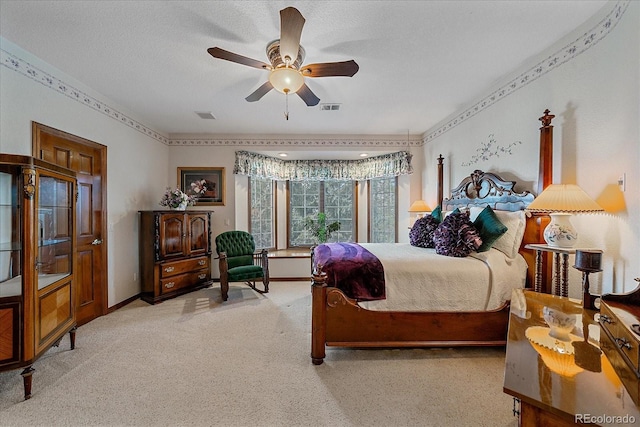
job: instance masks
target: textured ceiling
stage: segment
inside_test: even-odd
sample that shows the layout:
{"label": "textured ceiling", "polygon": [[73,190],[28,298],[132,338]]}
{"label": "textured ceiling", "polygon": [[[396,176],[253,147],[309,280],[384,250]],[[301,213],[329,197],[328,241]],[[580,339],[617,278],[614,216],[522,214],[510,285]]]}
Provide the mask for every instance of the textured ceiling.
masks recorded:
{"label": "textured ceiling", "polygon": [[[604,7],[607,1],[286,1],[0,1],[0,35],[85,84],[127,110],[152,129],[169,136],[179,134],[334,134],[420,134],[486,92],[495,82],[576,28]],[[267,63],[265,49],[268,42],[280,36],[279,10],[289,6],[297,7],[306,19],[300,42],[306,50],[305,64],[353,59],[361,66],[356,76],[307,79],[307,84],[323,102],[341,104],[340,111],[323,111],[318,107],[307,107],[296,95],[289,98],[290,120],[284,120],[285,96],[273,91],[254,104],[243,99],[267,80],[268,72],[211,57],[206,49],[215,46]],[[211,111],[217,120],[202,120],[194,112]]]}

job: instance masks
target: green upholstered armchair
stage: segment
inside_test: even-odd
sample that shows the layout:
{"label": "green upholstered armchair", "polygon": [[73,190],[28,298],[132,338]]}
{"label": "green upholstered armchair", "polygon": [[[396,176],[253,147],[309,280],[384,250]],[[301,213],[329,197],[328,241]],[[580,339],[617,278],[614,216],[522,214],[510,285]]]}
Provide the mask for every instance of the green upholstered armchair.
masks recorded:
{"label": "green upholstered armchair", "polygon": [[[267,293],[269,285],[268,254],[267,250],[263,249],[259,252],[255,253],[255,243],[253,237],[250,233],[243,231],[227,231],[217,236],[215,240],[219,263],[222,298],[225,302],[228,298],[229,282],[244,282],[257,291],[261,293]],[[255,280],[262,280],[264,287],[264,291],[256,288]]]}

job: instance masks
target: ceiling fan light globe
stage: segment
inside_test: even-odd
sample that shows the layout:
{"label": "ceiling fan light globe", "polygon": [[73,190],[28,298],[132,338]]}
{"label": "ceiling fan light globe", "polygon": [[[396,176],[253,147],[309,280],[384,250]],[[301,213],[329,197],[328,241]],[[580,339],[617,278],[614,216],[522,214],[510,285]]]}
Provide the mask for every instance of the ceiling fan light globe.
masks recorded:
{"label": "ceiling fan light globe", "polygon": [[277,91],[286,94],[286,93],[297,92],[304,83],[304,78],[300,72],[295,69],[285,67],[283,68],[278,68],[271,71],[269,77],[269,81]]}

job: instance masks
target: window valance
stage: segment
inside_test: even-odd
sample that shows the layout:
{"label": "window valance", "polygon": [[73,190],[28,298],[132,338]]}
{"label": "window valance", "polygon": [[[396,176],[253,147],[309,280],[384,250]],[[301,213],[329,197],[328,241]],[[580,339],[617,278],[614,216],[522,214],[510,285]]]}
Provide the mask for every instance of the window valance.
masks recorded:
{"label": "window valance", "polygon": [[246,151],[236,151],[234,174],[240,174],[277,180],[291,180],[295,181],[310,180],[365,180],[375,178],[399,176],[413,173],[411,162],[412,155],[408,152],[404,151],[357,160],[284,160]]}

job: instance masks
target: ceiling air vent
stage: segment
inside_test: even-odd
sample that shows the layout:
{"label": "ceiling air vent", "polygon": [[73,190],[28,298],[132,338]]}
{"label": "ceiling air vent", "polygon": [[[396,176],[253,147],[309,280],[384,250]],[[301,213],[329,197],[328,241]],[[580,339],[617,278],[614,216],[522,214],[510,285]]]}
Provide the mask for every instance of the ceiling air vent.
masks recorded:
{"label": "ceiling air vent", "polygon": [[341,104],[333,104],[323,103],[325,104],[320,104],[320,110],[323,111],[336,111],[340,109]]}
{"label": "ceiling air vent", "polygon": [[211,119],[215,120],[215,116],[210,112],[197,112],[197,111],[195,112],[200,118],[205,119]]}

